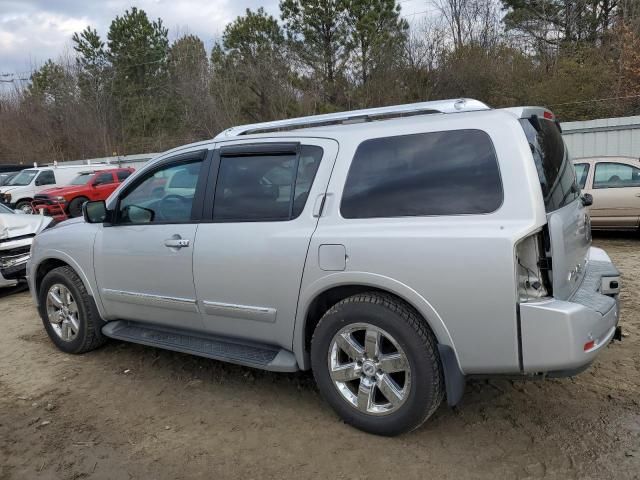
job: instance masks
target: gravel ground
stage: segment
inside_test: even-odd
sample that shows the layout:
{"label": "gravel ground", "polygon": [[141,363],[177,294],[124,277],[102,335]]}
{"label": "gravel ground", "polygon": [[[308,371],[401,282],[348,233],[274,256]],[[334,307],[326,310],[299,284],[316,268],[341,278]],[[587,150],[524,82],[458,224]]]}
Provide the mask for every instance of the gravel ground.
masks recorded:
{"label": "gravel ground", "polygon": [[112,342],[100,350],[80,356],[65,355],[54,348],[45,333],[27,292],[2,292],[0,296],[0,479],[43,479],[219,478],[322,478],[351,479],[382,478],[581,478],[640,478],[640,237],[600,234],[593,242],[607,250],[623,273],[622,326],[627,338],[608,347],[589,370],[573,379],[526,382],[492,381],[469,383],[462,405],[454,410],[444,406],[423,427],[410,434],[390,439],[366,435],[343,424],[320,398],[310,374],[273,374],[142,346]]}

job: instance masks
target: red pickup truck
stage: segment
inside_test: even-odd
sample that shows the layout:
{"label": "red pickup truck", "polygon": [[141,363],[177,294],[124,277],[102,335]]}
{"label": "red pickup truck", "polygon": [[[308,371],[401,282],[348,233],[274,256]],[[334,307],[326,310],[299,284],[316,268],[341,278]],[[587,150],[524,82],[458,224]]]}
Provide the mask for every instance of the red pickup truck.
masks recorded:
{"label": "red pickup truck", "polygon": [[82,172],[67,186],[46,189],[35,195],[33,203],[33,209],[37,214],[41,211],[46,215],[54,217],[55,220],[60,221],[69,217],[77,217],[82,215],[82,205],[88,200],[104,200],[133,172],[134,168],[116,168],[104,170]]}

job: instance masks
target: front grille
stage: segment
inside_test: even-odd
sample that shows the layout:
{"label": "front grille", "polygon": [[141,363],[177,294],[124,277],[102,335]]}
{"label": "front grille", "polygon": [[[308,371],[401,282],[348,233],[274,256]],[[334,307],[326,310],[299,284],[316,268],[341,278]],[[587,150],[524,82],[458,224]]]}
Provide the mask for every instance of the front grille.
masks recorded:
{"label": "front grille", "polygon": [[[0,251],[0,259],[6,258],[7,257],[11,257],[19,255],[28,254],[30,251],[30,245],[26,245],[28,246],[22,246],[10,249]],[[34,235],[31,236],[35,236],[35,233]],[[13,240],[15,239],[10,239]]]}
{"label": "front grille", "polygon": [[[5,243],[31,238],[35,237],[35,233],[31,234],[23,235],[20,236],[2,239],[0,240],[0,244]],[[2,255],[2,252],[0,252],[0,255]],[[21,248],[23,247],[18,247]]]}
{"label": "front grille", "polygon": [[52,199],[52,198],[47,195],[35,195],[34,200],[34,204],[50,205],[54,203]]}

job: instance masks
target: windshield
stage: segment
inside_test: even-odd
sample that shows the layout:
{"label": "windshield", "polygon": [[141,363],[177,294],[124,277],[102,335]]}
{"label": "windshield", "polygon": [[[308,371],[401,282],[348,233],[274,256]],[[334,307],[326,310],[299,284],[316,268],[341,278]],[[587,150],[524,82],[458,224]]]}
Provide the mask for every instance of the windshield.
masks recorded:
{"label": "windshield", "polygon": [[86,185],[92,177],[95,174],[91,173],[83,173],[76,176],[70,184],[71,185]]}
{"label": "windshield", "polygon": [[36,170],[24,170],[17,175],[6,185],[11,186],[25,186],[30,184],[39,171]]}
{"label": "windshield", "polygon": [[580,189],[576,181],[576,174],[570,159],[559,128],[553,121],[537,118],[521,119],[520,122],[529,142],[539,179],[547,212],[552,212],[572,202],[580,196]]}
{"label": "windshield", "polygon": [[15,212],[11,209],[2,204],[0,204],[0,214],[7,214],[5,213],[15,214]]}

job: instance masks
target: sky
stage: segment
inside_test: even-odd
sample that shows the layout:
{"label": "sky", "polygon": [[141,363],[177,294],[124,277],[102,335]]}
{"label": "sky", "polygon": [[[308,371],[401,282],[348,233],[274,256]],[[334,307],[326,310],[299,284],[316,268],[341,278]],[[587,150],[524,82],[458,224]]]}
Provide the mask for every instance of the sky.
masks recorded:
{"label": "sky", "polygon": [[[220,36],[225,26],[248,8],[254,9],[263,6],[268,13],[278,17],[278,0],[0,0],[0,80],[9,81],[14,78],[28,77],[30,71],[41,65],[49,58],[56,59],[65,54],[73,54],[71,39],[72,33],[81,31],[89,25],[97,29],[100,35],[105,38],[110,22],[132,6],[145,10],[151,19],[162,18],[164,24],[169,30],[169,38],[173,40],[185,33],[196,34],[204,41],[208,50]],[[404,15],[410,20],[417,18],[426,7],[427,0],[400,0]]]}

